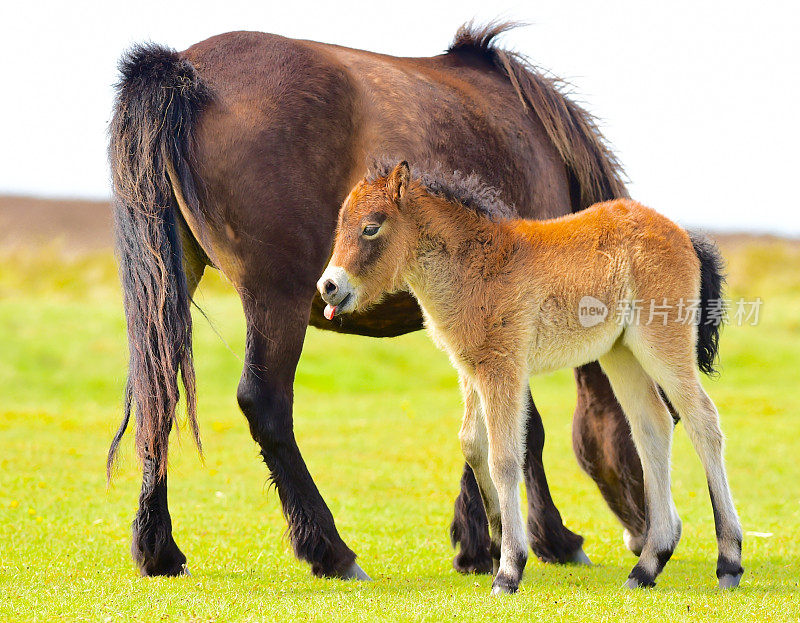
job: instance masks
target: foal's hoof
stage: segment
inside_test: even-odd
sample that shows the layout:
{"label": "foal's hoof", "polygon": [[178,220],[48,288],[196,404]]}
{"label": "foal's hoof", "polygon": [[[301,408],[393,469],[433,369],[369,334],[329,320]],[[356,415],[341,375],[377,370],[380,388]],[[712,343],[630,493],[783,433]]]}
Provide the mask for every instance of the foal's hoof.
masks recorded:
{"label": "foal's hoof", "polygon": [[635,578],[629,577],[623,586],[626,589],[652,588],[655,584],[654,582],[646,583],[642,583]]}
{"label": "foal's hoof", "polygon": [[592,562],[585,553],[582,548],[577,549],[574,553],[565,561],[571,564],[576,564],[580,565],[591,566]]}
{"label": "foal's hoof", "polygon": [[355,561],[350,566],[339,575],[339,578],[345,580],[370,581],[371,579],[360,567]]}
{"label": "foal's hoof", "polygon": [[509,595],[517,592],[519,584],[518,582],[514,582],[511,578],[503,574],[496,575],[492,585],[491,594],[493,596]]}
{"label": "foal's hoof", "polygon": [[191,577],[192,574],[191,574],[189,569],[187,565],[183,563],[182,569],[180,575],[188,577]]}
{"label": "foal's hoof", "polygon": [[623,540],[625,545],[632,553],[638,557],[640,556],[643,548],[644,540],[643,536],[634,536],[627,528],[623,532]]}
{"label": "foal's hoof", "polygon": [[742,574],[738,574],[734,575],[729,574],[727,575],[722,575],[719,579],[719,589],[731,589],[735,588],[739,586]]}
{"label": "foal's hoof", "polygon": [[491,592],[491,597],[499,597],[514,594],[517,590],[516,588],[508,586],[500,585],[493,585]]}

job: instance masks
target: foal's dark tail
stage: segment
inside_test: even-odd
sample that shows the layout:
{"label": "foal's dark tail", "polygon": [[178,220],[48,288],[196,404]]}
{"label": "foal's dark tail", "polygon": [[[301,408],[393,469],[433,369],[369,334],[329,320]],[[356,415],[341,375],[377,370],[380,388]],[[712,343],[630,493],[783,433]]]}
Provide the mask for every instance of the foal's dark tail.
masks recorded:
{"label": "foal's dark tail", "polygon": [[[191,211],[199,215],[196,187],[190,168],[193,127],[202,108],[211,97],[192,65],[171,49],[152,44],[135,46],[120,61],[121,80],[116,87],[116,101],[110,129],[110,159],[113,188],[113,209],[116,245],[128,330],[129,354],[129,372],[125,396],[124,416],[108,454],[107,473],[110,478],[118,446],[130,419],[131,409],[135,404],[137,453],[141,459],[147,458],[156,462],[159,476],[166,475],[169,433],[176,420],[176,409],[179,398],[178,374],[185,389],[188,421],[199,449],[200,441],[196,417],[195,378],[192,356],[190,298],[183,269],[176,195],[180,196]],[[180,188],[173,188],[170,176]]]}
{"label": "foal's dark tail", "polygon": [[718,248],[712,240],[705,235],[694,232],[688,232],[696,254],[700,262],[701,277],[700,292],[700,305],[698,317],[697,358],[698,368],[707,375],[716,375],[716,361],[718,357],[719,336],[723,321],[723,289],[725,280],[724,273],[724,261]]}

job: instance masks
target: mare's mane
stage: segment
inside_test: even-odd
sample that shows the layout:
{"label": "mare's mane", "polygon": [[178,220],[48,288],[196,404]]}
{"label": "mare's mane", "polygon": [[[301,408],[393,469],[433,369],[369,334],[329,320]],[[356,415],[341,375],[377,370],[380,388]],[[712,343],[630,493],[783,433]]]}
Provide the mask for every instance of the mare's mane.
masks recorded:
{"label": "mare's mane", "polygon": [[447,52],[468,62],[478,60],[488,64],[510,81],[517,93],[524,109],[532,112],[544,126],[547,133],[568,168],[573,187],[573,212],[595,203],[621,197],[629,197],[624,185],[622,167],[602,136],[594,117],[568,96],[568,83],[538,68],[522,54],[499,47],[497,40],[502,33],[522,25],[516,22],[493,21],[481,27],[471,21],[460,28]]}
{"label": "mare's mane", "polygon": [[[486,183],[475,173],[465,174],[459,171],[446,170],[441,163],[436,162],[420,168],[410,163],[412,179],[418,180],[433,195],[461,205],[480,216],[496,221],[513,218],[516,212],[500,198],[500,190]],[[383,157],[375,160],[368,169],[366,181],[371,182],[389,175],[400,159]]]}

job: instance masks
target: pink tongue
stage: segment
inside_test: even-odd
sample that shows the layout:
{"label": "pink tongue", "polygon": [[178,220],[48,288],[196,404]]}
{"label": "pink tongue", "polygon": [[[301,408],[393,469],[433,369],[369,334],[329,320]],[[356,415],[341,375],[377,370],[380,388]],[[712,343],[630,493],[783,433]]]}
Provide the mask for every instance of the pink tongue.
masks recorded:
{"label": "pink tongue", "polygon": [[332,306],[328,304],[325,308],[323,313],[325,318],[330,321],[331,320],[332,320],[335,314],[337,308],[336,306]]}

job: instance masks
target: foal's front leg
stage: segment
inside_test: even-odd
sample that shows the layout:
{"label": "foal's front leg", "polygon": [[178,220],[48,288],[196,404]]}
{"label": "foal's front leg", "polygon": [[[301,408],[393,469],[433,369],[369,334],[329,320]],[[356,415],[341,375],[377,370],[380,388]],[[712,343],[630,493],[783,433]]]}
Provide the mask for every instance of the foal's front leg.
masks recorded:
{"label": "foal's front leg", "polygon": [[486,424],[488,444],[488,471],[497,491],[502,525],[500,566],[493,582],[492,594],[514,593],[518,588],[528,556],[528,548],[523,517],[520,506],[519,485],[522,475],[523,442],[525,421],[523,410],[525,385],[523,371],[510,366],[490,366],[476,375],[476,386],[480,397]]}
{"label": "foal's front leg", "polygon": [[491,478],[488,465],[488,439],[479,397],[470,378],[462,376],[460,380],[464,399],[465,409],[459,437],[464,457],[475,478],[490,529],[490,540],[489,551],[492,562],[492,569],[495,574],[500,564],[501,539],[502,527],[499,503],[497,491]]}

